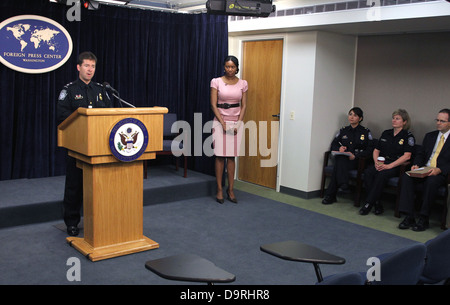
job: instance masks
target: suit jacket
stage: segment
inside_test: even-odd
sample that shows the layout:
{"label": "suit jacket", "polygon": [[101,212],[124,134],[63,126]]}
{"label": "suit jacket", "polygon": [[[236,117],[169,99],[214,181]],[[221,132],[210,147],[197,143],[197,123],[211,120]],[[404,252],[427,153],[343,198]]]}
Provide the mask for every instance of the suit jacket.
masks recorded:
{"label": "suit jacket", "polygon": [[[431,155],[438,136],[440,131],[436,130],[426,134],[423,141],[422,145],[419,150],[414,160],[414,165],[425,166]],[[437,167],[441,170],[443,175],[447,175],[450,171],[450,138],[448,138],[445,143],[437,159]]]}

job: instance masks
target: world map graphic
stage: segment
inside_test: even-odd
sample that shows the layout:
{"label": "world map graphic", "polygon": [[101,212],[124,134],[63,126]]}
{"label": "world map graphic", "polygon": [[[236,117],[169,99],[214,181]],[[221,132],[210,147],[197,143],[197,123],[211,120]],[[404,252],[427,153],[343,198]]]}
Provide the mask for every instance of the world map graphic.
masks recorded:
{"label": "world map graphic", "polygon": [[20,51],[22,52],[30,45],[34,47],[34,49],[41,49],[47,47],[51,51],[57,51],[58,45],[54,38],[61,32],[44,26],[34,26],[27,24],[18,23],[6,28],[6,30],[12,32],[12,34],[18,41],[20,45]]}

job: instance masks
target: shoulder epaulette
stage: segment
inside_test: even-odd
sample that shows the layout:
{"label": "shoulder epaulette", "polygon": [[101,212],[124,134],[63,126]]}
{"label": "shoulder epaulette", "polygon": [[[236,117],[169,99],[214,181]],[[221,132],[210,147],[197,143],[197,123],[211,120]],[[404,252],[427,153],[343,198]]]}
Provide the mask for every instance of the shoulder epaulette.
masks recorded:
{"label": "shoulder epaulette", "polygon": [[74,83],[75,82],[71,82],[67,84],[63,87],[65,88],[66,88],[66,89]]}

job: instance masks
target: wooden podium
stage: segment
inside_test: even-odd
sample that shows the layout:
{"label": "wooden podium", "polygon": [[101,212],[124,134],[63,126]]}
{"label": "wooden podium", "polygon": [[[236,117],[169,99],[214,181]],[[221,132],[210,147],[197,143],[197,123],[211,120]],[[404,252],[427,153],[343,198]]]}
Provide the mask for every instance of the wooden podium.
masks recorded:
{"label": "wooden podium", "polygon": [[[149,108],[79,108],[58,126],[58,146],[67,148],[69,155],[77,159],[77,166],[83,170],[83,184],[84,238],[68,237],[67,241],[75,248],[93,261],[105,259],[158,248],[159,244],[143,235],[143,160],[154,159],[156,151],[162,150],[163,136],[163,115],[168,112],[167,108],[161,107]],[[110,142],[110,135],[119,122],[130,119],[143,123],[148,135],[146,149],[143,145],[139,157],[132,161],[121,161],[113,154]]]}

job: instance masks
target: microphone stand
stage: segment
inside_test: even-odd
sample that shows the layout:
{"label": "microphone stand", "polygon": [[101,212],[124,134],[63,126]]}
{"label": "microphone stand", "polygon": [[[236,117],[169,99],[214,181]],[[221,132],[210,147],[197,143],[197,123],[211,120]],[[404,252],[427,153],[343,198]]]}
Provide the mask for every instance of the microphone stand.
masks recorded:
{"label": "microphone stand", "polygon": [[135,106],[129,103],[122,99],[117,95],[113,92],[112,91],[112,95],[116,98],[118,99],[121,104],[123,103],[133,108],[137,108]]}

